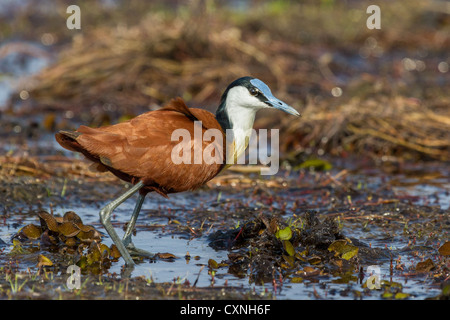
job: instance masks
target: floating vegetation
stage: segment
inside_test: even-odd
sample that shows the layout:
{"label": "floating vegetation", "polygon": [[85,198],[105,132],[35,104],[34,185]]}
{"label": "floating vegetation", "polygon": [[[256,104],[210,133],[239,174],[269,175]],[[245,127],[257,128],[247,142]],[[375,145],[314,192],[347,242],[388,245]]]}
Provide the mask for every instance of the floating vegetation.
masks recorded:
{"label": "floating vegetation", "polygon": [[[38,212],[40,225],[29,224],[20,229],[18,233],[13,236],[14,241],[20,240],[22,242],[29,240],[37,240],[40,247],[51,252],[56,252],[68,257],[72,264],[75,264],[84,269],[88,268],[101,270],[102,265],[111,263],[111,261],[116,261],[120,257],[120,253],[115,245],[107,246],[101,242],[101,234],[92,226],[88,225],[84,225],[81,219],[75,212],[71,211],[66,212],[63,217],[57,217],[45,211]],[[38,268],[54,266],[55,264],[51,259],[42,254],[39,254],[37,264]],[[17,242],[14,243],[15,248],[12,252],[16,254],[22,253],[23,245]]]}
{"label": "floating vegetation", "polygon": [[[220,231],[209,235],[210,245],[217,250],[227,248],[232,251],[228,256],[229,260],[223,261],[222,265],[228,267],[229,272],[239,277],[248,276],[251,281],[258,284],[275,281],[279,279],[290,279],[294,282],[300,282],[300,275],[307,277],[331,274],[338,266],[341,270],[357,270],[360,262],[358,255],[358,248],[338,230],[338,224],[332,219],[319,220],[314,212],[309,212],[297,218],[296,223],[285,227],[275,216],[270,218],[260,214],[256,219],[246,222],[242,227],[224,232]],[[386,259],[386,254],[379,250],[371,249],[359,241],[358,246],[364,246],[365,250],[360,254],[377,256],[381,259]]]}
{"label": "floating vegetation", "polygon": [[[382,2],[382,30],[369,30],[365,26],[369,1],[237,1],[249,10],[227,6],[230,1],[148,2],[117,2],[103,7],[104,1],[77,1],[83,11],[82,30],[67,30],[61,15],[70,2],[62,0],[43,11],[17,2],[18,14],[0,11],[0,33],[6,41],[0,46],[1,83],[14,83],[16,94],[7,102],[12,87],[0,92],[0,201],[0,299],[296,299],[407,299],[450,299],[449,190],[450,128],[448,48],[450,44],[448,12],[436,1]],[[87,225],[72,211],[57,217],[52,212],[64,207],[79,213],[98,212],[101,203],[126,187],[110,174],[93,173],[83,159],[66,157],[54,144],[54,131],[77,127],[80,123],[98,126],[128,119],[143,111],[157,108],[175,96],[182,96],[189,106],[202,106],[214,111],[223,89],[232,79],[249,74],[262,79],[284,100],[301,112],[303,117],[293,120],[267,110],[260,111],[254,126],[280,129],[280,171],[275,177],[258,176],[259,166],[236,166],[195,192],[175,195],[170,200],[154,198],[143,205],[146,212],[136,223],[137,238],[151,247],[187,245],[181,252],[156,254],[154,259],[138,261],[136,269],[141,275],[130,278],[117,276],[122,264],[115,247],[103,244],[97,224]],[[75,264],[82,270],[81,289],[67,289],[68,266]],[[380,266],[380,282],[372,281],[368,266]],[[48,66],[31,78],[23,78],[36,64]]]}

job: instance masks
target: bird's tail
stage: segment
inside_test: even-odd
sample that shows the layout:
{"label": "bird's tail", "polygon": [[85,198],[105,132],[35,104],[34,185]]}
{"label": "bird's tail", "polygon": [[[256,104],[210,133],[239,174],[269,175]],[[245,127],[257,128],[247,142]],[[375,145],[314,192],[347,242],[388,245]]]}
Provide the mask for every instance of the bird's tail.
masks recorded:
{"label": "bird's tail", "polygon": [[62,130],[55,134],[55,138],[58,143],[63,147],[71,151],[81,152],[81,147],[77,141],[76,140],[82,133],[75,131],[66,131]]}

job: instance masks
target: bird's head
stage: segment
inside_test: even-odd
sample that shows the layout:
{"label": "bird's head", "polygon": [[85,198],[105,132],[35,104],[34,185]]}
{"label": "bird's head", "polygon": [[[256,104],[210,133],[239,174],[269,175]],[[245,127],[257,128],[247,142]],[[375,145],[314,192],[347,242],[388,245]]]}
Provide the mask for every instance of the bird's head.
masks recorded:
{"label": "bird's head", "polygon": [[216,117],[224,129],[232,128],[239,123],[244,124],[253,125],[255,113],[259,110],[265,108],[274,108],[296,116],[301,116],[295,109],[284,102],[278,99],[272,94],[270,89],[265,83],[258,79],[251,77],[242,77],[232,82],[227,88],[223,94],[221,99],[221,103],[216,113]]}

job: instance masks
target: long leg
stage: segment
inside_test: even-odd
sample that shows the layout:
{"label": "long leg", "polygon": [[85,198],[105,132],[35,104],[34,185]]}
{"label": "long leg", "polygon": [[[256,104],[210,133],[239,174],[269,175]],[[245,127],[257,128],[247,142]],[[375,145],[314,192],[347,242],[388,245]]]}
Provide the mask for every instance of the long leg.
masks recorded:
{"label": "long leg", "polygon": [[126,247],[130,249],[135,249],[135,248],[131,240],[131,235],[133,230],[140,211],[144,200],[145,199],[145,195],[139,194],[138,200],[137,201],[129,223],[128,224],[126,231],[122,240],[122,241],[125,246]]}
{"label": "long leg", "polygon": [[111,220],[111,215],[114,209],[118,207],[122,203],[129,198],[136,192],[144,185],[141,181],[135,185],[129,190],[113,201],[104,207],[100,212],[100,220],[103,225],[114,243],[117,247],[123,258],[127,266],[134,266],[134,263],[130,255],[125,246],[120,239],[117,234],[112,225]]}

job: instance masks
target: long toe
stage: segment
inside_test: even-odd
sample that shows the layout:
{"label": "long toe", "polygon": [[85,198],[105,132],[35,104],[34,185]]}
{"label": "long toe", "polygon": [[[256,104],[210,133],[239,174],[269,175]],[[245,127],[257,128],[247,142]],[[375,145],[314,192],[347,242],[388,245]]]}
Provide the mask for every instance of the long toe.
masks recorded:
{"label": "long toe", "polygon": [[131,256],[148,257],[152,258],[153,256],[154,258],[154,254],[145,250],[137,248],[131,241],[126,247]]}

